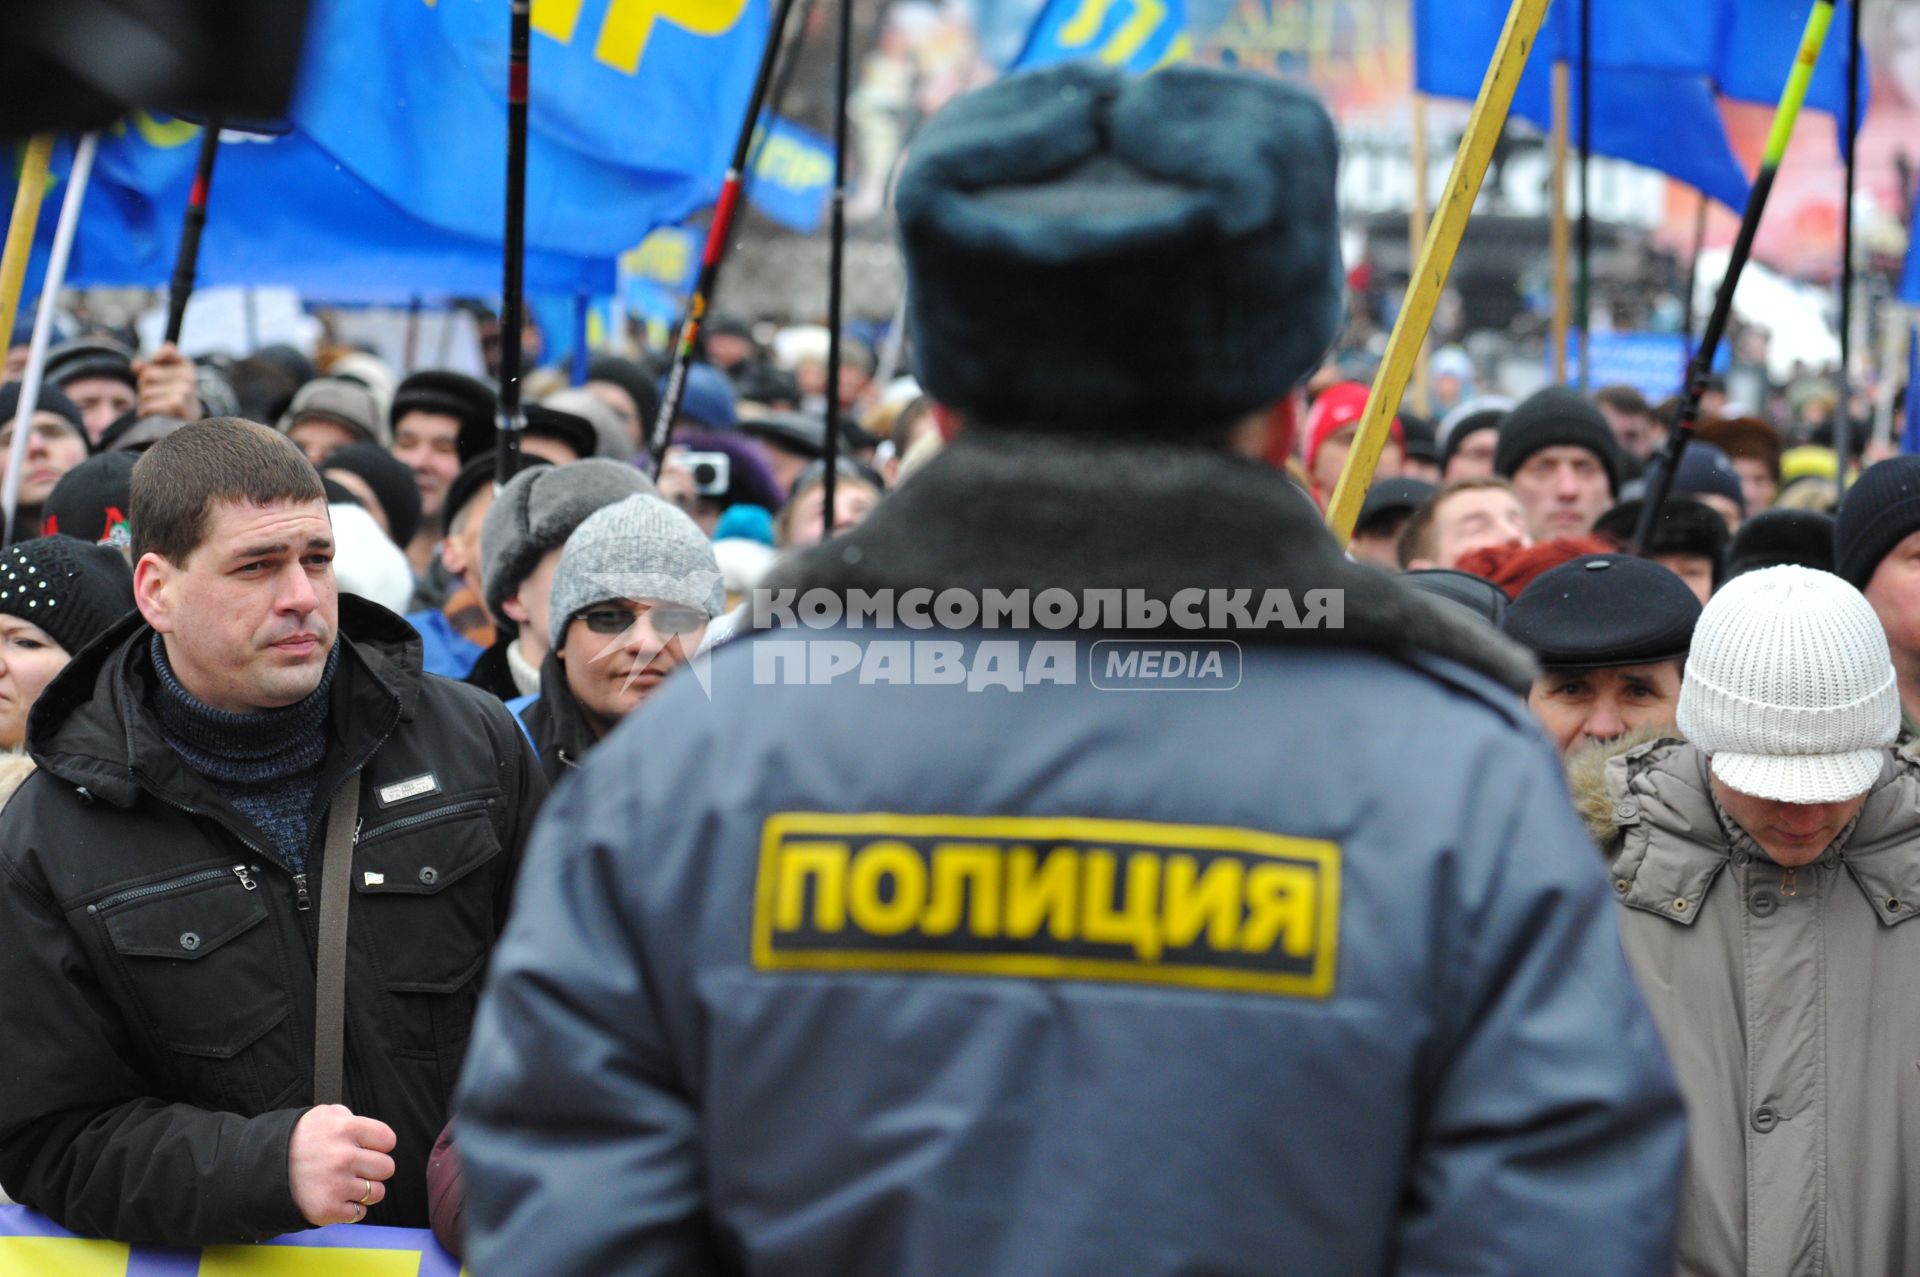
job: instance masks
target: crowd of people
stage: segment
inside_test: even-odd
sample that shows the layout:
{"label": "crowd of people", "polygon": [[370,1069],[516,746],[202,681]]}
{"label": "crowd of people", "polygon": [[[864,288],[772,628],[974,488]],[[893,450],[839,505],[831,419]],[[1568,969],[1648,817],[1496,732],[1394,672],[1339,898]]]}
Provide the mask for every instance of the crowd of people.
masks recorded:
{"label": "crowd of people", "polygon": [[[860,343],[829,387],[823,328],[711,324],[657,474],[646,452],[665,372],[657,355],[597,354],[578,387],[534,378],[516,474],[498,485],[498,388],[450,369],[394,371],[368,351],[264,352],[225,368],[87,332],[52,351],[37,404],[0,387],[0,454],[29,429],[0,592],[0,1021],[14,1026],[0,1101],[0,1186],[82,1234],[196,1246],[358,1221],[433,1228],[480,1273],[1373,1272],[1889,1274],[1916,1271],[1920,1020],[1900,1013],[1920,908],[1920,764],[1901,749],[1920,721],[1920,456],[1854,462],[1711,391],[1645,545],[1633,536],[1679,408],[1623,387],[1464,399],[1434,423],[1400,411],[1346,554],[1321,525],[1369,396],[1323,361],[1340,314],[1331,123],[1310,96],[1274,82],[1188,69],[1141,79],[1072,66],[1004,80],[931,122],[899,179],[915,375],[882,382]],[[1074,679],[1009,696],[942,679],[901,688],[760,678],[749,596],[761,589],[1338,592],[1340,628],[1130,629],[1115,641],[1235,640],[1244,665],[1230,695],[1127,699]],[[965,654],[1059,636],[957,629]]]}

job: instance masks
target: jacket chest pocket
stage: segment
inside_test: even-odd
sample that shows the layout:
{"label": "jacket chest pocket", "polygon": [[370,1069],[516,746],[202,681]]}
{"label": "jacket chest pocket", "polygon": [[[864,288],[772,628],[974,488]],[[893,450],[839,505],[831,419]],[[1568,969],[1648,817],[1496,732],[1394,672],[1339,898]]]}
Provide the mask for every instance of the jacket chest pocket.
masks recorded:
{"label": "jacket chest pocket", "polygon": [[497,874],[488,871],[502,852],[494,821],[501,800],[497,792],[455,798],[425,810],[364,826],[354,854],[355,930],[364,925],[388,989],[400,993],[451,993],[476,976],[496,936]]}
{"label": "jacket chest pocket", "polygon": [[140,1018],[184,1084],[187,1101],[250,1114],[265,1111],[297,1087],[299,1076],[291,1034],[281,1029],[288,1019],[290,978],[267,909],[248,865],[210,867],[109,895],[87,906],[87,913],[99,924],[130,989]]}

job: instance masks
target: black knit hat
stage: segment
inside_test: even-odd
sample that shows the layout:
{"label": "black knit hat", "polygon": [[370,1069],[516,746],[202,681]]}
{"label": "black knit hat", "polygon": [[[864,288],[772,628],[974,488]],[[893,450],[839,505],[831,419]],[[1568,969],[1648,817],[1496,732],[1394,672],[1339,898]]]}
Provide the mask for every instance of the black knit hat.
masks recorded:
{"label": "black knit hat", "polygon": [[328,455],[320,467],[323,473],[334,470],[346,471],[360,478],[372,492],[384,511],[392,539],[404,548],[418,531],[421,518],[421,502],[418,487],[411,470],[385,450],[371,444],[352,444],[337,449]]}
{"label": "black knit hat", "polygon": [[137,390],[137,379],[132,367],[132,353],[119,343],[106,338],[90,338],[67,342],[49,351],[43,368],[44,384],[62,389],[72,381],[99,378],[117,380]]}
{"label": "black knit hat", "polygon": [[634,403],[643,434],[650,434],[659,412],[660,396],[655,384],[656,376],[637,362],[612,355],[597,355],[589,361],[587,381],[606,381],[623,389]]}
{"label": "black knit hat", "polygon": [[129,523],[131,475],[139,458],[137,453],[121,451],[101,454],[82,462],[59,479],[43,503],[41,533],[45,536],[62,535],[92,543],[103,543],[123,548],[131,545]]}
{"label": "black knit hat", "polygon": [[1850,487],[1836,515],[1834,545],[1835,573],[1863,591],[1883,558],[1908,535],[1920,530],[1920,456],[1893,457],[1866,469]]}
{"label": "black knit hat", "polygon": [[[59,390],[49,385],[43,385],[38,394],[38,411],[54,413],[67,421],[83,441],[88,441],[82,414],[77,405]],[[9,382],[0,388],[0,425],[12,422],[18,415],[22,385],[18,382]]]}
{"label": "black knit hat", "polygon": [[1580,557],[1542,574],[1524,589],[1506,613],[1501,627],[1507,636],[1531,649],[1543,667],[1586,669],[1657,663],[1684,658],[1703,608],[1691,589],[1674,572],[1650,561],[1617,555],[1597,555]]}
{"label": "black knit hat", "polygon": [[1828,572],[1834,572],[1835,519],[1822,511],[1787,508],[1774,508],[1759,512],[1745,520],[1733,538],[1727,557],[1726,576],[1730,579],[1746,572],[1779,565],[1797,565]]}
{"label": "black knit hat", "polygon": [[[1724,517],[1700,501],[1683,497],[1671,497],[1662,504],[1659,517],[1639,553],[1645,558],[1686,555],[1704,557],[1712,563],[1712,585],[1716,590],[1725,579],[1725,559],[1730,536]],[[1594,532],[1624,545],[1632,542],[1645,501],[1636,499],[1619,503],[1596,520]]]}
{"label": "black knit hat", "polygon": [[1069,432],[1174,436],[1220,427],[1279,399],[1319,363],[1342,324],[1345,290],[1335,204],[1338,142],[1326,109],[1308,92],[1266,77],[1183,65],[1141,77],[1084,63],[1012,75],[953,101],[920,132],[900,174],[896,200],[916,369],[929,395],[985,424]]}
{"label": "black knit hat", "polygon": [[134,608],[132,573],[122,552],[108,545],[92,545],[72,537],[56,534],[17,544],[0,553],[0,612],[28,621],[45,632],[71,654],[81,650]]}
{"label": "black knit hat", "polygon": [[417,411],[449,415],[460,422],[457,451],[463,462],[492,447],[497,432],[495,391],[477,379],[450,370],[426,370],[409,375],[396,388],[390,410],[390,423],[397,429],[405,414]]}
{"label": "black knit hat", "polygon": [[1586,449],[1599,458],[1607,474],[1611,492],[1617,494],[1621,480],[1622,458],[1612,432],[1600,411],[1585,395],[1564,386],[1543,388],[1515,407],[1501,424],[1493,468],[1498,475],[1511,479],[1529,457],[1547,447],[1570,446]]}

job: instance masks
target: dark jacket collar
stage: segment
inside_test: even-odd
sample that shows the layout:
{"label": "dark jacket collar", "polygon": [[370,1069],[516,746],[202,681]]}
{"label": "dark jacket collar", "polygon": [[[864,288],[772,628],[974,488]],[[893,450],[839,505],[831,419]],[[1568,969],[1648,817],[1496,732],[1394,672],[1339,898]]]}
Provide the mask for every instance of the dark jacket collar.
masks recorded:
{"label": "dark jacket collar", "polygon": [[1163,602],[1188,589],[1252,590],[1255,610],[1264,589],[1287,590],[1298,607],[1309,590],[1344,590],[1344,625],[1337,629],[1229,630],[1242,642],[1355,647],[1402,655],[1416,650],[1449,659],[1523,692],[1535,670],[1526,652],[1461,609],[1404,587],[1379,570],[1344,557],[1309,500],[1273,468],[1198,447],[973,430],[965,433],[877,508],[863,525],[784,562],[769,577],[766,588],[1031,590],[1138,590]]}
{"label": "dark jacket collar", "polygon": [[[549,650],[541,666],[541,691],[538,699],[528,712],[529,726],[544,761],[549,757],[565,767],[578,767],[586,752],[598,741],[568,683],[563,665],[556,652]],[[550,765],[547,769],[550,778],[560,773]]]}
{"label": "dark jacket collar", "polygon": [[[143,702],[150,671],[145,654],[153,632],[136,611],[78,654],[45,690],[29,715],[27,747],[39,767],[99,799],[131,807],[143,786],[174,801],[193,805],[196,794],[211,804],[217,797],[210,782],[189,770],[163,742],[156,718]],[[399,722],[412,719],[421,689],[421,644],[417,633],[402,618],[355,596],[341,595],[339,607],[341,662],[332,690],[326,776],[371,752]]]}

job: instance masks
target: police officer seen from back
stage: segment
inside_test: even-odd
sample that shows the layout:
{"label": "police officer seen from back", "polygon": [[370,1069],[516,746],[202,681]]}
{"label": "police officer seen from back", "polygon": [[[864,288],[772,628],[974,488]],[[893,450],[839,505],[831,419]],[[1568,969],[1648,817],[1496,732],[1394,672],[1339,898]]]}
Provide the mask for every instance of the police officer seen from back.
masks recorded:
{"label": "police officer seen from back", "polygon": [[[471,1272],[559,1277],[736,1272],[800,1277],[962,1274],[1539,1274],[1650,1277],[1667,1269],[1683,1119],[1655,1029],[1625,967],[1603,871],[1519,698],[1531,663],[1470,613],[1345,560],[1306,497],[1263,463],[1272,408],[1318,363],[1341,323],[1333,126],[1310,95],[1272,80],[1183,67],[1140,78],[1079,65],[1013,77],[957,101],[926,125],[897,188],[918,375],[958,428],[950,445],[858,527],[785,561],[773,590],[1121,592],[1166,604],[1181,590],[1345,594],[1340,627],[1212,623],[1240,645],[1233,688],[1148,695],[1099,690],[1086,675],[1099,639],[1181,649],[1194,630],[1040,629],[785,628],[736,640],[712,655],[710,686],[676,675],[597,746],[544,812],[479,1019],[459,1104]],[[1025,678],[1021,691],[929,679],[780,677],[774,644],[848,643],[865,658],[903,642],[947,642],[960,668],[1018,674],[1065,641],[1070,678]]]}
{"label": "police officer seen from back", "polygon": [[[211,419],[179,429],[142,457],[131,482],[137,612],[79,652],[43,694],[30,719],[27,745],[38,766],[0,816],[0,1013],[10,1037],[0,1104],[0,1180],[9,1194],[80,1234],[182,1247],[262,1239],[314,1225],[350,1222],[426,1226],[425,1164],[463,1056],[482,971],[504,916],[527,820],[545,790],[537,764],[505,707],[480,691],[421,674],[419,639],[400,618],[335,589],[327,505],[318,474],[286,437],[239,419]],[[344,1051],[343,1104],[315,1105],[321,935],[346,898],[344,1033],[325,1034]],[[321,867],[352,840],[349,888]]]}

